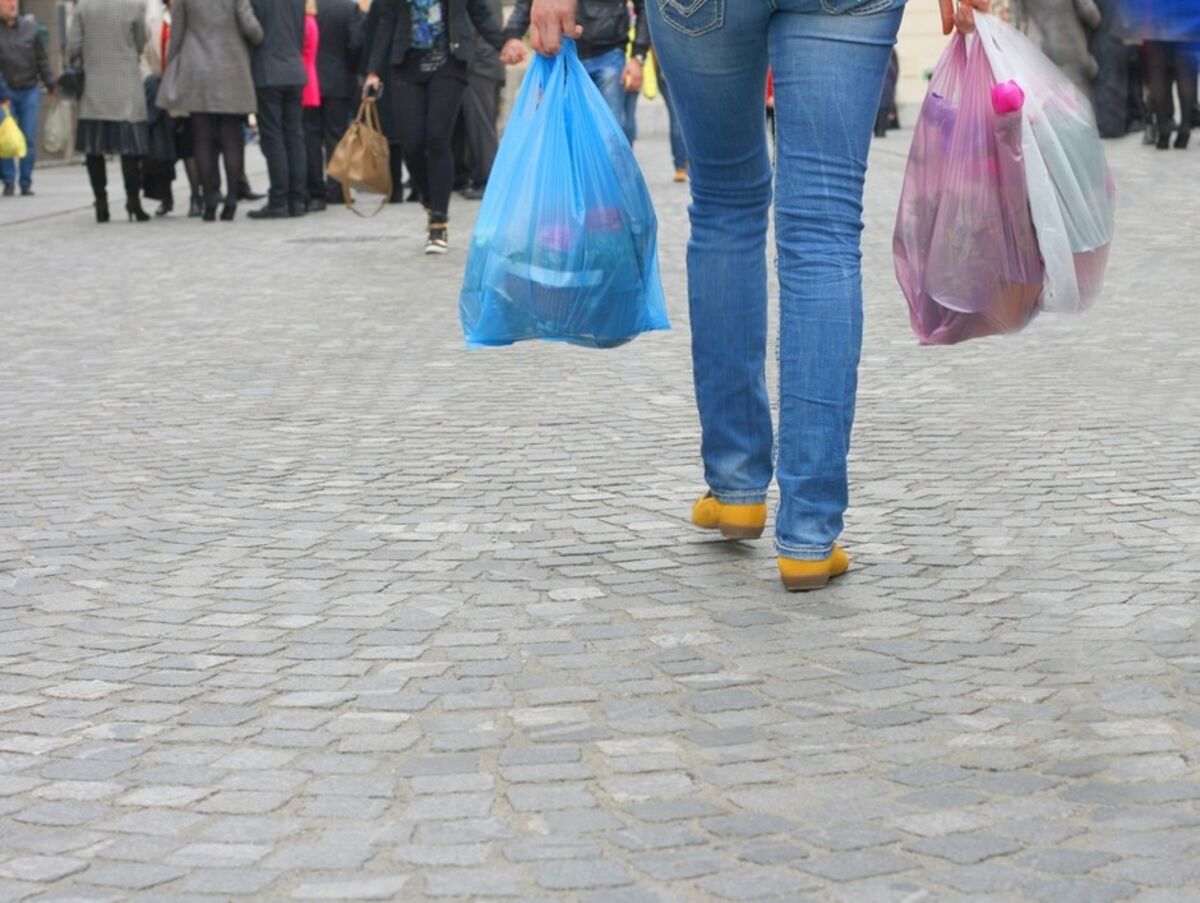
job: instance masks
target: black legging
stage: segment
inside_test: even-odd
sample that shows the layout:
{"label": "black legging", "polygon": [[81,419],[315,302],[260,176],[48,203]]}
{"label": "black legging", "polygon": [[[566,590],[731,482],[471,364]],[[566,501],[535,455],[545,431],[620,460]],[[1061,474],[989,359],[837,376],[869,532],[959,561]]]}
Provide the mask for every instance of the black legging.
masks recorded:
{"label": "black legging", "polygon": [[192,120],[194,153],[199,184],[204,194],[206,206],[215,207],[219,199],[218,151],[224,159],[228,204],[236,203],[237,187],[241,181],[244,169],[244,141],[242,129],[242,116],[238,114],[192,113]]}
{"label": "black legging", "polygon": [[1190,133],[1191,120],[1197,99],[1197,67],[1186,46],[1180,43],[1151,41],[1145,44],[1148,86],[1160,133],[1168,131],[1175,112],[1172,90],[1172,78],[1177,88],[1180,102],[1180,132],[1185,135]]}
{"label": "black legging", "polygon": [[426,75],[414,75],[397,69],[393,82],[394,111],[405,160],[415,187],[436,221],[446,221],[454,177],[454,162],[451,140],[466,84],[466,67],[452,58],[436,72]]}
{"label": "black legging", "polygon": [[[123,181],[128,206],[140,206],[139,196],[141,185],[141,156],[123,155],[120,158]],[[107,203],[107,179],[106,158],[102,155],[85,155],[85,165],[96,202]]]}

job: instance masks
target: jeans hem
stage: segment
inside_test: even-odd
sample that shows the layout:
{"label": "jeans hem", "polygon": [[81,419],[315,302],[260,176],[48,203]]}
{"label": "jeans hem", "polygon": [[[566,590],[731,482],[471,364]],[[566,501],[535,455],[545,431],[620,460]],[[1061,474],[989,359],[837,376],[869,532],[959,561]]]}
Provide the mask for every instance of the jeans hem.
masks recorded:
{"label": "jeans hem", "polygon": [[777,539],[776,546],[778,554],[782,557],[804,561],[820,561],[829,558],[832,553],[833,544],[822,546],[803,546],[791,545]]}
{"label": "jeans hem", "polygon": [[734,505],[759,504],[766,501],[767,494],[766,490],[760,491],[732,490],[728,491],[710,488],[711,494],[719,503]]}

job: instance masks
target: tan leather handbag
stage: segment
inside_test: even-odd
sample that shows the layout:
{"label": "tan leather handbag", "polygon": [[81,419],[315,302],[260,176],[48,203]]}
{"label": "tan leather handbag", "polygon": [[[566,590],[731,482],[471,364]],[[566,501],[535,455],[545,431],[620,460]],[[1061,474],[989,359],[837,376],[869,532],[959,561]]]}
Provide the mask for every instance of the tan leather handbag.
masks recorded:
{"label": "tan leather handbag", "polygon": [[390,165],[388,141],[381,128],[376,98],[370,97],[362,102],[355,119],[339,142],[328,164],[328,173],[342,184],[344,202],[349,209],[361,216],[368,216],[355,207],[351,189],[382,194],[381,204],[370,216],[380,212],[390,199],[393,187]]}

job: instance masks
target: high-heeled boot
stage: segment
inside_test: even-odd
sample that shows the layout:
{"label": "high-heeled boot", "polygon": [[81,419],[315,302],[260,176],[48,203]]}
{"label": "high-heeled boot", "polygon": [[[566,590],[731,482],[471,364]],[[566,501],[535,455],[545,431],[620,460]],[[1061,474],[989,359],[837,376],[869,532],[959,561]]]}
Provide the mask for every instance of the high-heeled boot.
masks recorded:
{"label": "high-heeled boot", "polygon": [[146,222],[152,217],[142,208],[140,199],[141,179],[141,158],[122,154],[121,161],[122,172],[126,196],[125,208],[130,221]]}
{"label": "high-heeled boot", "polygon": [[106,189],[107,181],[105,160],[103,156],[89,155],[85,161],[86,168],[94,197],[95,214],[97,223],[107,223],[110,219]]}

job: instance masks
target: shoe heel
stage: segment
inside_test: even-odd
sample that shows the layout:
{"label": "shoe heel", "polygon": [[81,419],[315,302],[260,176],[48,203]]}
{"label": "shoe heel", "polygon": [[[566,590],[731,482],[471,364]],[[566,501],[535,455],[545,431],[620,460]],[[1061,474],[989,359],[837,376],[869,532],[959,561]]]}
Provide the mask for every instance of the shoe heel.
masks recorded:
{"label": "shoe heel", "polygon": [[825,574],[802,577],[792,577],[781,575],[781,582],[787,592],[805,592],[825,588],[829,583],[830,575]]}
{"label": "shoe heel", "polygon": [[766,527],[756,527],[733,525],[722,523],[719,527],[720,532],[724,538],[739,540],[753,540],[761,537]]}

